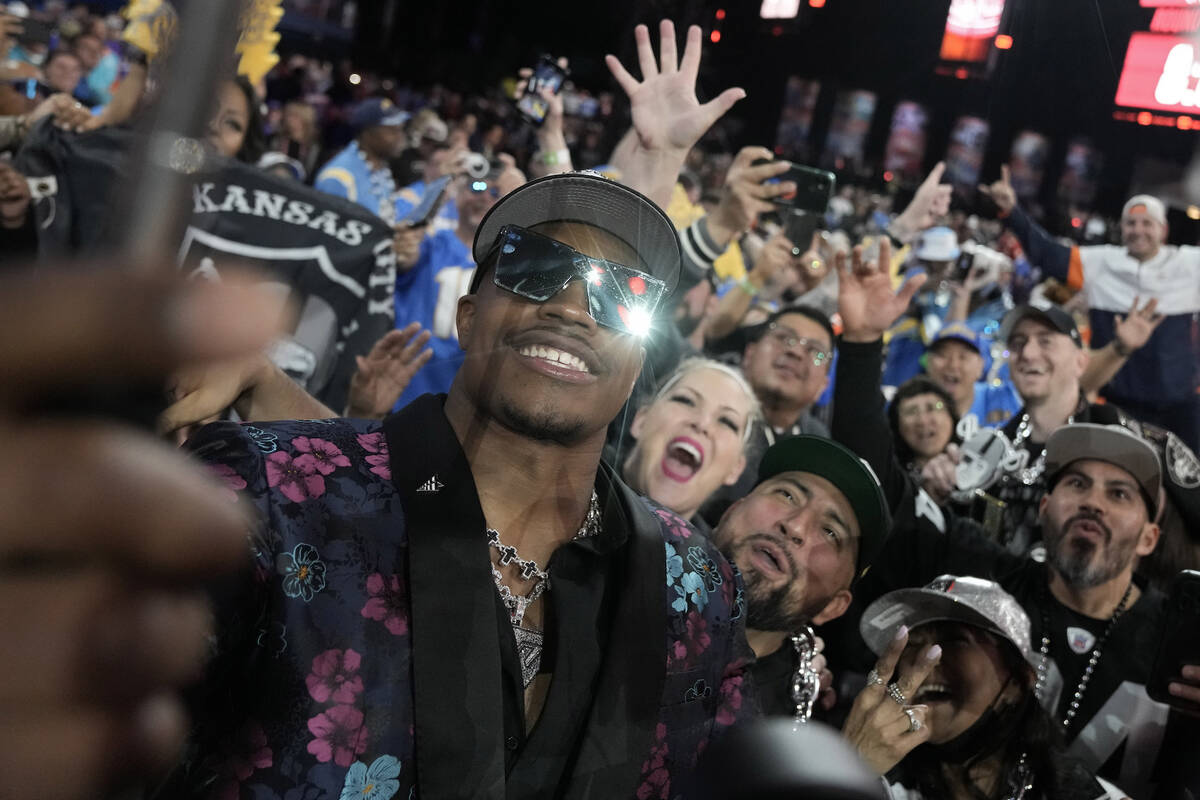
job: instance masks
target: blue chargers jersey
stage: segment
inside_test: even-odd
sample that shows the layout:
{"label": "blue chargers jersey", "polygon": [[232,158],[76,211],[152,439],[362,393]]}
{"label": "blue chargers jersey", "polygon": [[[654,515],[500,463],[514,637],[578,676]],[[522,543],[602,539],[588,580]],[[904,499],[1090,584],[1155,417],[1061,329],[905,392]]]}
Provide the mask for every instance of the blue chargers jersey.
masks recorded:
{"label": "blue chargers jersey", "polygon": [[994,380],[992,381],[980,381],[975,384],[975,399],[969,413],[974,414],[981,427],[992,428],[1000,428],[1022,407],[1022,403],[1012,384],[1006,381]]}
{"label": "blue chargers jersey", "polygon": [[395,221],[394,206],[395,185],[390,169],[386,166],[373,170],[359,149],[357,142],[352,142],[338,153],[319,171],[314,182],[314,188],[356,202],[391,225]]}
{"label": "blue chargers jersey", "polygon": [[395,296],[396,324],[399,330],[416,320],[433,334],[429,344],[433,351],[432,359],[418,371],[400,397],[395,407],[399,409],[424,393],[446,393],[464,357],[457,338],[456,311],[459,298],[468,292],[475,268],[470,248],[461,242],[452,230],[440,230],[429,234],[422,241],[417,262],[409,271],[397,273]]}

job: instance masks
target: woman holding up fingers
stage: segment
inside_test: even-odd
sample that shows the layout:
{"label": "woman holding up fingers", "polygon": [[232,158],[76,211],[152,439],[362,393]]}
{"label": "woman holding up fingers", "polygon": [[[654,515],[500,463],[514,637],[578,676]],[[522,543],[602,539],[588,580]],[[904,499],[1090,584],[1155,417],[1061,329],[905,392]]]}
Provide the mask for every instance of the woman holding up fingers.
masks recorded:
{"label": "woman holding up fingers", "polygon": [[855,702],[842,732],[869,765],[885,776],[893,800],[943,799],[962,800],[1035,800],[1097,800],[1124,796],[1118,789],[1094,777],[1065,754],[1052,721],[1038,701],[1037,657],[1030,644],[1030,620],[1015,599],[992,581],[944,574],[923,588],[896,590],[876,600],[864,613],[860,627],[864,639],[880,658]]}

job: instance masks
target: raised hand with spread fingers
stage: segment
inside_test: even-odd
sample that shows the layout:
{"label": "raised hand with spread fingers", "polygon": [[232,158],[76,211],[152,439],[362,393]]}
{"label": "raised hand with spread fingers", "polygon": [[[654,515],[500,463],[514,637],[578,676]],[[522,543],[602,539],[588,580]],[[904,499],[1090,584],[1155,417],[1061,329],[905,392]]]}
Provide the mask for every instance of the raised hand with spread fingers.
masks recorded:
{"label": "raised hand with spread fingers", "polygon": [[742,88],[728,88],[707,103],[700,103],[696,95],[696,85],[701,59],[701,29],[697,26],[689,26],[682,60],[678,57],[674,23],[664,19],[660,24],[660,51],[656,60],[647,27],[641,24],[634,29],[641,79],[637,80],[614,55],[606,55],[606,62],[615,79],[629,97],[635,138],[628,148],[619,148],[620,155],[614,153],[614,165],[622,173],[622,181],[646,195],[663,207],[669,204],[670,194],[688,151],[712,125],[746,94]]}

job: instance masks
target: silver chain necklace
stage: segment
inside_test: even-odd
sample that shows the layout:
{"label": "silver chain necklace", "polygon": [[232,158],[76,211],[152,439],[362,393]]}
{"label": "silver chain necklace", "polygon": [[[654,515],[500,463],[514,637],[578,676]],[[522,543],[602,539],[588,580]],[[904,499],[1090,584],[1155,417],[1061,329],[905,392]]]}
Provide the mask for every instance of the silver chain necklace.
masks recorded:
{"label": "silver chain necklace", "polygon": [[[1092,649],[1089,660],[1073,696],[1062,722],[1062,731],[1066,733],[1078,712],[1081,701],[1101,656],[1102,648],[1118,620],[1124,613],[1134,585],[1131,580],[1118,605],[1109,619],[1104,630]],[[1049,628],[1048,598],[1043,595],[1042,614],[1043,634],[1039,652],[1040,656],[1035,687],[1035,696],[1040,703],[1043,699],[1044,690],[1048,672],[1050,643]]]}
{"label": "silver chain necklace", "polygon": [[1009,796],[1009,800],[1023,800],[1026,794],[1033,789],[1033,776],[1032,771],[1027,762],[1027,751],[1022,753],[1009,781],[1012,792]]}
{"label": "silver chain necklace", "polygon": [[820,689],[820,676],[810,663],[815,655],[815,633],[810,625],[805,625],[802,630],[790,637],[796,656],[796,664],[791,683],[791,698],[795,706],[793,721],[797,723],[806,723],[810,721]]}
{"label": "silver chain necklace", "polygon": [[[1033,485],[1044,474],[1046,453],[1044,445],[1033,464],[1020,470],[1018,474],[1022,483],[1027,486]],[[1016,432],[1011,443],[1014,450],[1021,447],[1023,443],[1032,433],[1030,414],[1026,411],[1021,418]],[[1066,425],[1075,423],[1074,413],[1067,418]]]}
{"label": "silver chain necklace", "polygon": [[[525,595],[515,594],[504,582],[503,577],[495,564],[491,565],[492,576],[503,603],[508,611],[521,663],[523,683],[527,687],[539,671],[544,635],[541,631],[525,627],[521,624],[527,610],[550,586],[550,574],[533,560],[521,559],[516,548],[500,542],[498,530],[487,528],[486,534],[489,545],[500,553],[498,562],[501,567],[514,566],[522,580],[535,582]],[[586,518],[572,540],[588,538],[597,535],[600,529],[600,510],[597,492],[593,489]]]}

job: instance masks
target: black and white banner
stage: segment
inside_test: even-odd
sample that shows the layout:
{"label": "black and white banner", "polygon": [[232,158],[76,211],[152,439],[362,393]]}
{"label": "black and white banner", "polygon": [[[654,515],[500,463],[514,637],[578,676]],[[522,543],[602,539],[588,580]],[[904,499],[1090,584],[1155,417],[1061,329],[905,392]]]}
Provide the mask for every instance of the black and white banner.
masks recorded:
{"label": "black and white banner", "polygon": [[[363,207],[236,161],[214,158],[193,186],[193,213],[178,252],[178,262],[189,276],[218,280],[223,269],[248,266],[269,278],[263,285],[264,310],[276,303],[290,310],[289,335],[273,345],[272,359],[317,398],[339,412],[344,406],[356,355],[365,354],[377,339],[394,327],[395,264],[390,228]],[[86,253],[111,241],[120,221],[111,220],[113,190],[119,186],[122,161],[133,140],[127,132],[103,130],[79,137],[42,125],[18,155],[17,165],[35,188],[35,209],[42,260]]]}

